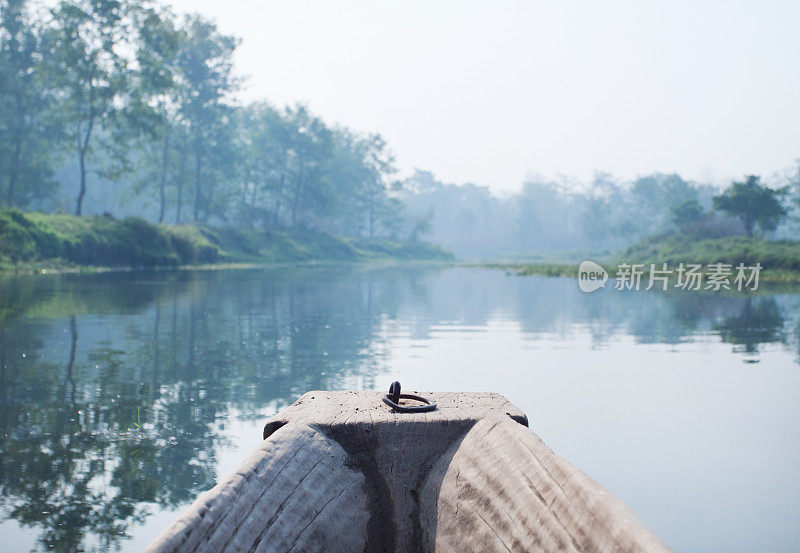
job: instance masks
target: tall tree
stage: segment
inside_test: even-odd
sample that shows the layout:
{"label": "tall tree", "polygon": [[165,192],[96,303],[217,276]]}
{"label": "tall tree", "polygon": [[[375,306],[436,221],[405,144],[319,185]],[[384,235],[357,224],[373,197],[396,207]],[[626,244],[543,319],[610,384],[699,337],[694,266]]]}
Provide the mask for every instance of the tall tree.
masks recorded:
{"label": "tall tree", "polygon": [[329,158],[324,168],[324,180],[328,189],[323,219],[316,224],[323,224],[329,229],[339,233],[353,235],[366,233],[370,236],[386,230],[391,218],[391,210],[397,207],[393,204],[391,194],[399,189],[400,184],[390,179],[395,172],[394,159],[384,139],[378,134],[363,135],[355,133],[344,127],[336,127],[331,130],[332,145]]}
{"label": "tall tree", "polygon": [[772,189],[761,184],[759,176],[749,174],[743,182],[734,181],[732,185],[720,195],[713,198],[714,209],[724,211],[740,219],[743,225],[747,236],[752,237],[756,225],[764,231],[774,231],[787,214],[787,209],[782,205],[781,198],[787,193],[787,189]]}
{"label": "tall tree", "polygon": [[284,195],[292,155],[288,128],[280,112],[267,103],[255,103],[240,110],[238,119],[240,140],[239,145],[241,171],[239,175],[240,185],[239,212],[243,220],[254,226],[258,221],[264,226],[277,224]]}
{"label": "tall tree", "polygon": [[205,157],[202,176],[203,195],[195,196],[195,210],[199,209],[197,221],[207,222],[212,218],[224,223],[235,219],[234,209],[237,192],[236,183],[241,172],[243,152],[239,145],[238,127],[235,115],[237,111],[232,107],[221,103],[217,108],[218,114],[213,123],[204,132]]}
{"label": "tall tree", "polygon": [[232,56],[239,43],[237,38],[220,33],[213,22],[196,15],[187,17],[184,27],[186,37],[178,59],[182,82],[186,90],[186,100],[181,109],[181,114],[188,122],[190,147],[192,151],[194,182],[193,217],[195,222],[200,220],[202,204],[211,200],[204,196],[205,173],[214,141],[220,137],[220,126],[229,122],[230,114],[225,105],[226,99],[236,90],[238,82],[234,77]]}
{"label": "tall tree", "polygon": [[185,96],[180,81],[178,57],[185,35],[175,24],[174,16],[170,11],[147,7],[136,12],[138,35],[136,54],[136,68],[132,85],[134,91],[126,110],[126,114],[141,147],[144,178],[140,182],[140,187],[157,186],[158,204],[158,223],[164,222],[167,205],[167,181],[171,163],[170,156],[174,147],[170,141],[181,131],[180,110]]}
{"label": "tall tree", "polygon": [[300,105],[287,109],[287,117],[292,128],[291,142],[295,160],[295,171],[292,184],[290,225],[293,229],[305,222],[310,213],[321,214],[330,206],[330,188],[325,178],[333,146],[332,134],[321,118],[311,114],[306,106]]}
{"label": "tall tree", "polygon": [[41,29],[32,21],[25,0],[8,0],[0,4],[0,187],[3,202],[9,207],[15,206],[24,207],[31,201],[46,196],[52,188],[50,161],[56,144],[57,126],[53,125],[49,110],[52,104],[52,91],[47,80],[45,63],[46,53],[42,51]]}
{"label": "tall tree", "polygon": [[282,219],[282,210],[285,206],[286,194],[291,166],[294,155],[292,148],[292,127],[287,118],[277,111],[268,113],[268,126],[270,134],[270,153],[273,160],[274,171],[271,192],[272,201],[271,205],[273,226],[280,226]]}
{"label": "tall tree", "polygon": [[396,171],[394,155],[389,151],[386,141],[378,134],[371,134],[364,141],[365,150],[364,165],[367,171],[366,180],[363,182],[368,233],[371,238],[375,235],[379,221],[390,216],[392,212],[389,193],[390,189],[397,190],[401,187],[400,182],[391,182],[391,177]]}
{"label": "tall tree", "polygon": [[100,126],[107,135],[111,132],[121,99],[127,89],[127,61],[124,55],[130,30],[128,16],[133,5],[116,0],[62,0],[52,11],[52,24],[48,38],[53,51],[55,71],[53,77],[59,89],[60,116],[78,160],[79,170],[79,188],[74,213],[81,215],[87,187],[87,177],[92,156],[98,149],[109,149],[114,146],[113,140],[103,141]]}
{"label": "tall tree", "polygon": [[178,224],[182,223],[182,211],[187,168],[190,151],[189,136],[188,129],[183,125],[178,125],[176,129],[173,129],[174,135],[172,142],[177,154],[176,170],[175,175],[175,192],[176,196],[175,203],[176,208],[175,215],[175,223]]}

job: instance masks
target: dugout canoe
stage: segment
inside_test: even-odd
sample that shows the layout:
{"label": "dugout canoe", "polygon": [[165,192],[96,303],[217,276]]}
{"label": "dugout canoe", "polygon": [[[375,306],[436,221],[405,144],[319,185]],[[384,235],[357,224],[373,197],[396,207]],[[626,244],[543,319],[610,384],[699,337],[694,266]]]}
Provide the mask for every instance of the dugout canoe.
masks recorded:
{"label": "dugout canoe", "polygon": [[146,553],[289,552],[440,552],[444,553],[531,552],[643,552],[662,553],[670,550],[619,500],[565,460],[554,454],[529,428],[526,416],[501,395],[490,393],[421,393],[438,405],[433,412],[400,414],[383,403],[384,394],[376,392],[338,392],[310,391],[265,423],[263,440],[239,469],[201,496],[148,546]]}

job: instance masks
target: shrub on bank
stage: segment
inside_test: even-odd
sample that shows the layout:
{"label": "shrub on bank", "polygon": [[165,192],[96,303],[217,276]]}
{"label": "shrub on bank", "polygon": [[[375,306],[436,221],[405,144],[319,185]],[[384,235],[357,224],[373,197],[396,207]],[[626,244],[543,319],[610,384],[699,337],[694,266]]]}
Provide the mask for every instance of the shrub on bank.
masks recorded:
{"label": "shrub on bank", "polygon": [[118,220],[105,216],[78,217],[59,214],[48,215],[37,213],[26,214],[16,210],[0,211],[0,259],[14,263],[57,259],[80,265],[145,267],[150,266],[173,266],[195,263],[212,263],[220,260],[219,249],[200,236],[195,229],[185,229],[153,224],[137,217]]}

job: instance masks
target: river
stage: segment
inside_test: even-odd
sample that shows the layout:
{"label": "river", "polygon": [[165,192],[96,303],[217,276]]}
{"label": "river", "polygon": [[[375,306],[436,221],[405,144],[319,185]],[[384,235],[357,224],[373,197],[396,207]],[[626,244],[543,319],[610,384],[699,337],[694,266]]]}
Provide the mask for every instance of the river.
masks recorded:
{"label": "river", "polygon": [[800,518],[800,294],[780,291],[749,294],[601,290],[585,295],[571,278],[517,277],[495,270],[469,268],[322,266],[263,269],[5,277],[0,283],[0,547],[9,551],[138,551],[202,491],[236,467],[259,442],[265,418],[311,389],[384,389],[397,378],[406,390],[499,391],[527,413],[533,429],[556,451],[621,498],[678,553],[800,552],[797,522]]}

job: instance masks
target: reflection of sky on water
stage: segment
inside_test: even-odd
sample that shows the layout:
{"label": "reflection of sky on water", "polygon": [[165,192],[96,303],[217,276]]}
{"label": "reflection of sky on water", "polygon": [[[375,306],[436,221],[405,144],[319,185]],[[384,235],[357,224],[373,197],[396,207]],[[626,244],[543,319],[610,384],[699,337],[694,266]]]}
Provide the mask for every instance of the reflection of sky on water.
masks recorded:
{"label": "reflection of sky on water", "polygon": [[791,551],[796,545],[800,472],[795,461],[800,451],[797,348],[798,296],[787,294],[742,297],[708,294],[601,291],[583,295],[572,278],[511,278],[498,271],[407,269],[326,268],[17,278],[4,283],[0,294],[2,382],[0,422],[0,513],[0,538],[22,550],[48,545],[57,550],[116,544],[131,552],[143,547],[194,495],[237,466],[258,439],[263,419],[310,388],[376,389],[398,378],[407,389],[490,390],[503,393],[527,413],[533,427],[551,447],[620,496],[677,551]]}

